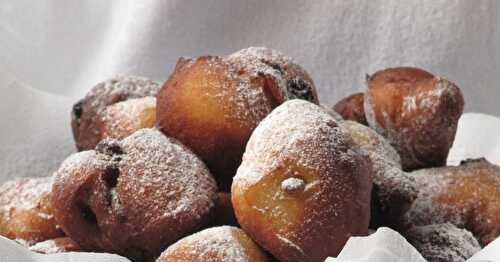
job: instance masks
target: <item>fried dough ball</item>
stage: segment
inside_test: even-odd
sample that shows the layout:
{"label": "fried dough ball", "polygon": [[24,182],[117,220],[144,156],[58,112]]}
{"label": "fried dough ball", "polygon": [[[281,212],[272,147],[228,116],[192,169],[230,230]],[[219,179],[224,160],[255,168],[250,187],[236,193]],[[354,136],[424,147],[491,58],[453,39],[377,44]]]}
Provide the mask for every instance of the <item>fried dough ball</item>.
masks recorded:
{"label": "fried dough ball", "polygon": [[471,231],[478,240],[480,244],[484,246],[500,236],[500,167],[492,164],[483,159],[465,161],[458,167],[446,167],[420,170],[408,174],[415,179],[416,197],[403,217],[404,225],[415,226],[442,223],[448,222]]}
{"label": "fried dough ball", "polygon": [[414,183],[411,177],[405,176],[402,171],[400,157],[396,151],[384,138],[368,127],[357,122],[349,121],[340,121],[339,125],[345,129],[351,136],[354,142],[362,151],[371,162],[373,173],[372,205],[371,212],[371,228],[376,228],[388,224],[387,220],[402,213],[402,210],[407,210],[414,197],[411,192],[415,192]]}
{"label": "fried dough ball", "polygon": [[222,191],[229,191],[233,177],[240,163],[245,146],[253,130],[261,120],[277,106],[288,99],[295,98],[301,98],[318,103],[317,95],[313,82],[304,70],[289,58],[284,56],[278,52],[267,48],[248,48],[235,53],[227,57],[205,56],[189,60],[183,59],[179,60],[175,69],[158,94],[157,106],[158,128],[167,135],[177,139],[189,147],[202,158],[214,175]]}
{"label": "fried dough ball", "polygon": [[262,121],[253,133],[248,143],[242,162],[234,179],[232,187],[232,201],[238,221],[244,230],[258,243],[281,261],[323,261],[330,256],[336,257],[350,236],[367,234],[370,215],[370,196],[372,184],[372,173],[368,162],[360,151],[354,144],[349,134],[321,107],[302,100],[291,100],[278,107]]}
{"label": "fried dough ball", "polygon": [[131,99],[113,104],[105,108],[100,114],[97,124],[103,137],[106,138],[123,139],[136,131],[143,128],[153,127],[156,122],[156,97],[145,97],[143,98]]}
{"label": "fried dough ball", "polygon": [[339,121],[339,125],[347,130],[347,131],[351,136],[355,144],[373,159],[373,165],[377,167],[373,169],[377,172],[384,172],[385,166],[388,165],[396,167],[401,169],[401,160],[399,155],[395,149],[391,146],[387,140],[370,128],[357,122],[349,120]]}
{"label": "fried dough ball", "polygon": [[339,101],[333,108],[335,111],[343,117],[343,119],[348,120],[354,121],[367,126],[368,124],[366,120],[364,109],[364,93],[356,93],[349,96]]}
{"label": "fried dough ball", "polygon": [[67,237],[57,238],[48,240],[41,242],[29,247],[29,250],[39,253],[46,254],[50,254],[68,252],[75,252],[82,251],[78,244],[71,239]]}
{"label": "fried dough ball", "polygon": [[294,99],[301,99],[318,104],[319,102],[314,83],[312,79],[304,69],[292,59],[273,49],[262,47],[250,47],[236,52],[227,57],[227,60],[235,66],[241,73],[245,72],[252,77],[260,76],[265,78],[267,86],[262,88],[268,89],[278,104],[280,104],[287,100]]}
{"label": "fried dough ball", "polygon": [[20,178],[9,181],[0,186],[0,235],[12,239],[17,239],[28,243],[28,245],[48,239],[59,237],[65,235],[56,225],[53,214],[53,208],[51,200],[51,189],[53,181],[49,176],[44,178]]}
{"label": "fried dough ball", "polygon": [[463,112],[464,100],[460,89],[453,83],[445,79],[436,77],[425,71],[415,68],[389,68],[378,72],[368,78],[368,89],[364,96],[364,110],[368,124],[387,139],[401,155],[403,170],[408,171],[423,168],[442,166],[446,164],[447,157],[455,136],[458,120]]}
{"label": "fried dough ball", "polygon": [[380,190],[388,193],[389,197],[379,199],[382,205],[389,207],[389,209],[378,209],[386,212],[381,215],[385,218],[383,226],[388,226],[403,232],[413,227],[444,223],[450,223],[460,228],[468,229],[474,235],[483,247],[500,236],[500,191],[500,167],[492,164],[484,159],[466,160],[459,166],[424,169],[408,173],[402,171],[398,173],[388,174],[387,179],[395,182],[386,184],[387,188],[382,187]]}
{"label": "fried dough ball", "polygon": [[214,213],[214,226],[221,226],[225,225],[238,226],[231,200],[231,194],[224,192],[219,192],[217,195],[217,200],[215,204]]}
{"label": "fried dough ball", "polygon": [[66,159],[56,174],[52,193],[55,218],[66,234],[79,244],[83,250],[102,251],[123,255],[135,261],[151,261],[169,245],[181,238],[196,231],[209,223],[211,218],[217,190],[215,182],[204,164],[188,149],[173,139],[167,137],[155,129],[142,129],[121,141],[107,139],[100,142],[94,150],[77,153]]}
{"label": "fried dough ball", "polygon": [[428,262],[464,262],[476,253],[481,250],[481,246],[470,232],[464,229],[461,229],[449,223],[442,224],[415,227],[406,232],[405,236],[408,240],[422,255]]}
{"label": "fried dough ball", "polygon": [[229,226],[222,226],[207,229],[186,237],[171,245],[155,262],[265,262],[269,261],[266,254],[252,240],[244,231],[238,228]]}
{"label": "fried dough ball", "polygon": [[397,67],[395,68],[388,68],[377,72],[372,75],[367,75],[367,81],[371,82],[376,85],[382,85],[401,82],[399,83],[403,84],[413,84],[419,81],[426,79],[431,79],[435,77],[433,74],[422,69],[413,67]]}
{"label": "fried dough ball", "polygon": [[[154,121],[149,121],[152,116],[147,107],[140,103],[136,104],[132,103],[127,103],[115,106],[109,110],[108,107],[127,100],[145,97],[155,97],[161,86],[156,82],[145,78],[132,76],[119,76],[100,83],[95,86],[87,93],[85,97],[76,103],[73,107],[71,115],[72,119],[71,124],[76,146],[79,151],[94,149],[98,142],[105,138],[109,135],[113,138],[121,138],[126,136],[141,128],[153,127]],[[141,110],[146,111],[146,113],[140,113]],[[142,119],[133,120],[138,117]],[[114,137],[115,133],[119,136]]]}

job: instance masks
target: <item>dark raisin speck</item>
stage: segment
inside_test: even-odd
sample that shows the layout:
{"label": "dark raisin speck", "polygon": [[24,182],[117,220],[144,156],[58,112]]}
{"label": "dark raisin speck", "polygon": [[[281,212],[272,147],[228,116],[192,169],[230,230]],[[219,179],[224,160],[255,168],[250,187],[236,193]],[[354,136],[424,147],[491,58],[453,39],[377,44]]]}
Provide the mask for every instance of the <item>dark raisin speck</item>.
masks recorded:
{"label": "dark raisin speck", "polygon": [[96,147],[96,151],[100,153],[105,154],[110,156],[122,154],[124,153],[118,140],[110,139],[104,139],[99,142]]}
{"label": "dark raisin speck", "polygon": [[76,119],[82,118],[81,117],[83,113],[83,101],[80,101],[78,102],[77,103],[73,105],[73,110],[72,108],[73,114]]}
{"label": "dark raisin speck", "polygon": [[309,101],[314,101],[313,92],[312,94],[312,89],[309,83],[300,78],[296,78],[288,81],[287,82],[287,90],[290,95],[290,98],[295,99],[293,98],[303,99]]}
{"label": "dark raisin speck", "polygon": [[95,214],[92,210],[90,206],[86,204],[80,203],[79,206],[82,218],[83,218],[83,220],[92,225],[96,225],[97,223],[97,218]]}
{"label": "dark raisin speck", "polygon": [[460,163],[460,165],[465,165],[471,163],[479,163],[483,162],[487,163],[489,161],[485,160],[487,159],[483,157],[481,158],[471,158],[463,160]]}
{"label": "dark raisin speck", "polygon": [[107,168],[106,169],[103,176],[103,178],[105,183],[108,188],[114,188],[116,187],[118,182],[118,178],[120,174],[120,170],[117,167],[111,166]]}

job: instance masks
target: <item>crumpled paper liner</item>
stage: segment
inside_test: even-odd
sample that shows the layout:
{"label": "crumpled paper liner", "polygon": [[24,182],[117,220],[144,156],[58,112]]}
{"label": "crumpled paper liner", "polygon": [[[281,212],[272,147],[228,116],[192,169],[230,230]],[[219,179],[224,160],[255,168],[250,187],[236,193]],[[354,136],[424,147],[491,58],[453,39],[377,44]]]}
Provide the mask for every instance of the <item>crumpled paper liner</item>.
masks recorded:
{"label": "crumpled paper liner", "polygon": [[352,237],[350,238],[337,258],[329,258],[324,262],[403,262],[424,262],[426,261],[412,245],[406,241],[406,239],[397,232],[389,228],[381,227],[372,235],[365,237]]}
{"label": "crumpled paper liner", "polygon": [[500,165],[500,118],[494,116],[478,113],[466,113],[460,119],[455,140],[448,157],[448,165],[458,165],[463,160],[470,158],[484,157],[490,162],[497,165]]}
{"label": "crumpled paper liner", "polygon": [[30,251],[21,245],[11,240],[0,236],[0,260],[4,262],[131,262],[127,259],[117,255],[100,253],[90,253],[76,252],[62,253],[47,255],[35,253]]}
{"label": "crumpled paper liner", "polygon": [[[0,126],[0,183],[12,178],[23,176],[47,176],[52,174],[66,157],[75,151],[70,128],[70,108],[77,98],[61,96],[40,91],[26,86],[0,71],[0,91],[2,95]],[[455,143],[450,153],[448,164],[455,165],[465,158],[486,157],[490,162],[500,165],[500,118],[482,114],[468,113],[463,116],[460,121]],[[338,258],[331,258],[326,261],[334,262],[390,262],[395,261],[416,262],[425,261],[411,245],[398,233],[387,228],[380,228],[377,232],[367,237],[354,237],[350,239]],[[13,241],[0,237],[0,253],[1,261],[14,262],[127,262],[127,259],[114,255],[90,253],[70,253],[50,255],[35,254]],[[469,261],[500,261],[500,238],[473,257]]]}

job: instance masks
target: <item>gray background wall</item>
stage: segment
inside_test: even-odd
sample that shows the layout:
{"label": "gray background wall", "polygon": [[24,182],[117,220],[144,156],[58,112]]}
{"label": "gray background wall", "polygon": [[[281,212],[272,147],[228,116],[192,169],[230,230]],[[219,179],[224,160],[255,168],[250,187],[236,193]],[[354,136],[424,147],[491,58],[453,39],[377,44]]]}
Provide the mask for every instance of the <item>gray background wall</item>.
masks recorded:
{"label": "gray background wall", "polygon": [[225,54],[249,46],[267,46],[280,50],[296,59],[311,73],[319,89],[322,103],[332,104],[342,97],[363,88],[364,75],[388,66],[411,65],[422,67],[457,82],[466,94],[467,110],[500,115],[497,103],[500,93],[498,82],[500,71],[500,1],[434,0],[413,1],[409,0],[334,1],[326,0],[304,1],[272,1],[268,0],[252,1],[191,1],[187,0],[109,1],[90,0],[46,1],[15,0],[0,3],[0,69],[34,88],[65,96],[81,95],[96,82],[119,73],[144,75],[160,80],[166,79],[179,56],[195,56],[205,54]]}

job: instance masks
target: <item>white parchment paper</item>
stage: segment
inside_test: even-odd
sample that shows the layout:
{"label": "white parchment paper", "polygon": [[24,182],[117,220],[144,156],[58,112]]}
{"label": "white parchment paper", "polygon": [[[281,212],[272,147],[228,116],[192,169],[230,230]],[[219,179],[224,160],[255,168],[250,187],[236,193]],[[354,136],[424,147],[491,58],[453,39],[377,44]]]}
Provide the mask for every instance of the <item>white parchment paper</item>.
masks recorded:
{"label": "white parchment paper", "polygon": [[46,255],[35,253],[28,250],[19,244],[15,242],[0,236],[0,261],[7,262],[131,262],[127,259],[113,254],[91,253],[75,252]]}
{"label": "white parchment paper", "polygon": [[381,227],[375,233],[367,237],[351,237],[337,258],[331,258],[326,260],[325,262],[401,262],[424,262],[426,261],[412,245],[406,241],[404,237],[397,232],[389,228]]}

